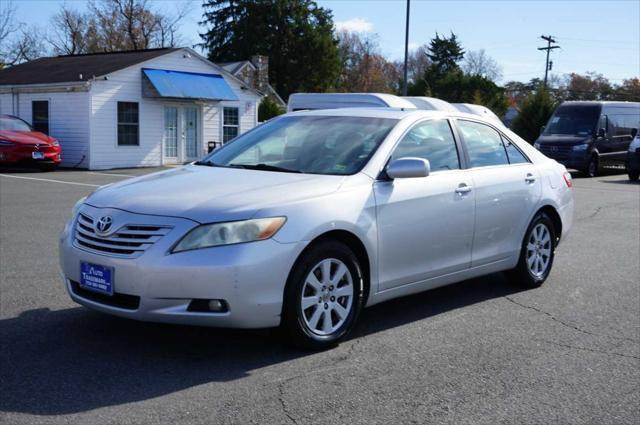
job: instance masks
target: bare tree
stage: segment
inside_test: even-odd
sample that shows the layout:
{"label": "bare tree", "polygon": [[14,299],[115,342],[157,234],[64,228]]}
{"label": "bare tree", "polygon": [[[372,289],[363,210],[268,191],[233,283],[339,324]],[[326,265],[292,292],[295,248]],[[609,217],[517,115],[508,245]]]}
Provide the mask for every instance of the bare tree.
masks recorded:
{"label": "bare tree", "polygon": [[349,92],[395,92],[398,87],[399,75],[394,65],[385,59],[379,51],[379,47],[376,38],[372,36],[363,36],[357,33],[341,31],[337,34],[339,56],[342,63],[342,72],[336,85],[339,90]]}
{"label": "bare tree", "polygon": [[182,42],[179,32],[180,26],[180,22],[183,21],[190,11],[191,4],[187,1],[181,5],[177,5],[174,14],[168,14],[156,13],[157,30],[157,44],[161,47],[174,47],[178,45]]}
{"label": "bare tree", "polygon": [[61,10],[52,17],[52,33],[47,41],[52,45],[53,49],[56,54],[64,54],[71,55],[87,52],[87,41],[85,37],[88,30],[88,24],[89,18],[85,15],[76,10],[63,6]]}
{"label": "bare tree", "polygon": [[502,72],[501,68],[495,60],[486,54],[485,50],[483,49],[476,51],[466,52],[462,66],[463,71],[467,74],[472,75],[478,75],[489,79],[496,82],[502,78]]}
{"label": "bare tree", "polygon": [[42,30],[37,27],[33,26],[31,27],[23,27],[10,45],[8,54],[4,60],[7,66],[12,66],[21,63],[33,60],[46,55],[47,50],[42,38],[41,39]]}
{"label": "bare tree", "polygon": [[17,31],[18,26],[16,20],[15,21],[16,8],[12,1],[10,0],[7,2],[0,2],[0,70],[8,61],[10,40],[9,40],[10,36]]}

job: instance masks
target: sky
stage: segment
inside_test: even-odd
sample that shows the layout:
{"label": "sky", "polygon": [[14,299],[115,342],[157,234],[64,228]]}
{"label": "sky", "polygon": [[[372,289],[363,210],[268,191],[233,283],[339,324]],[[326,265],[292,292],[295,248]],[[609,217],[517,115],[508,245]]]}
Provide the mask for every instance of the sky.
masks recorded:
{"label": "sky", "polygon": [[[553,64],[552,74],[581,73],[592,71],[602,74],[613,82],[618,83],[627,78],[640,76],[640,0],[539,0],[535,1],[513,0],[450,0],[446,1],[424,0],[411,0],[409,45],[411,49],[428,42],[437,33],[443,34],[456,33],[466,51],[483,49],[500,64],[503,74],[502,82],[513,80],[524,81],[544,76],[545,52],[536,49],[547,44],[539,36],[553,35],[560,47],[551,53]],[[332,10],[336,26],[376,37],[383,54],[394,61],[403,59],[406,9],[406,0],[319,0],[317,4]],[[19,21],[27,24],[44,26],[59,8],[64,0],[13,0],[17,7]],[[201,1],[192,0],[191,12],[184,21],[182,31],[185,44],[190,45],[199,42],[198,32],[203,30],[198,25],[202,12]],[[151,0],[152,4],[161,10],[172,11],[177,4],[169,0]],[[81,9],[86,8],[86,2],[81,0],[65,0],[68,5]],[[0,0],[1,7],[8,0]]]}

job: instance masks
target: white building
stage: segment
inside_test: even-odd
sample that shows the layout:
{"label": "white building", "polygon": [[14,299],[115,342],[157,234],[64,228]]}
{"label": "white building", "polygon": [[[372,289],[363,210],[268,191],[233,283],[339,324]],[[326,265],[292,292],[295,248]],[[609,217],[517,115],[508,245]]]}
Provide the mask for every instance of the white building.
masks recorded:
{"label": "white building", "polygon": [[206,153],[210,144],[225,142],[257,125],[257,108],[262,95],[235,76],[188,48],[170,48],[135,51],[52,57],[39,59],[0,71],[0,113],[18,116],[59,140],[63,150],[63,166],[99,169],[177,164],[197,159]]}

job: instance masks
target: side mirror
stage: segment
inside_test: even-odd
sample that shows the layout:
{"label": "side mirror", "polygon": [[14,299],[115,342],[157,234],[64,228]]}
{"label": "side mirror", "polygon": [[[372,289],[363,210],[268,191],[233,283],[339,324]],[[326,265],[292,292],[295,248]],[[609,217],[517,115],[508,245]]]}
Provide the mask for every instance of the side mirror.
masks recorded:
{"label": "side mirror", "polygon": [[597,136],[598,138],[602,138],[606,137],[606,130],[603,128],[599,128],[597,132]]}
{"label": "side mirror", "polygon": [[392,161],[386,168],[386,173],[391,179],[402,178],[410,178],[425,177],[430,174],[430,165],[427,159],[406,157]]}

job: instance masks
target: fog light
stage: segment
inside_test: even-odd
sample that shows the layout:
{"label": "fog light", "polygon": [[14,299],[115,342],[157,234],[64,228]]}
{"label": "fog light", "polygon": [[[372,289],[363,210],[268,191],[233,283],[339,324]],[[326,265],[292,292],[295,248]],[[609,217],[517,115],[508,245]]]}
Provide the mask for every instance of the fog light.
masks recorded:
{"label": "fog light", "polygon": [[225,310],[225,305],[223,301],[219,300],[210,300],[208,304],[209,310],[215,312],[221,312]]}
{"label": "fog light", "polygon": [[212,313],[222,313],[228,311],[227,303],[223,300],[217,299],[193,299],[189,304],[187,310],[191,312]]}

